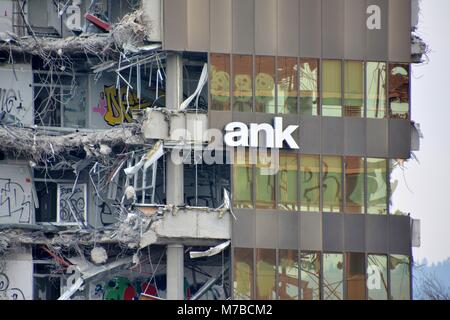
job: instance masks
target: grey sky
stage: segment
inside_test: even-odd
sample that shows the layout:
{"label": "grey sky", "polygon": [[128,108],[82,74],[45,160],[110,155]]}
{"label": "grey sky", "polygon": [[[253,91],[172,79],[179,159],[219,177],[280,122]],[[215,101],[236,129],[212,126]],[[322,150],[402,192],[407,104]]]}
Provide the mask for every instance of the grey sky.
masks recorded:
{"label": "grey sky", "polygon": [[450,17],[450,0],[426,0],[421,2],[421,11],[419,25],[419,34],[429,45],[432,51],[429,56],[430,60],[428,64],[413,67],[412,80],[412,119],[421,124],[421,128],[425,138],[421,142],[421,150],[415,154],[419,157],[420,165],[412,159],[405,170],[404,179],[400,174],[398,193],[395,199],[396,205],[416,218],[421,219],[422,247],[414,250],[415,261],[419,261],[426,257],[429,262],[438,262],[450,256],[450,208],[447,202],[450,198],[450,106],[445,96],[446,93],[450,93]]}

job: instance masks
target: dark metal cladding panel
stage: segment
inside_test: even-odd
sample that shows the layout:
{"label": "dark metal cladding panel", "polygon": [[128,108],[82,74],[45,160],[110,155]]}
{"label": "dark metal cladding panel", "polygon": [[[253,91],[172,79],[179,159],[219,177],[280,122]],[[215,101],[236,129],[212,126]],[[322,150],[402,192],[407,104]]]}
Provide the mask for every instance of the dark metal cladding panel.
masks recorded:
{"label": "dark metal cladding panel", "polygon": [[232,49],[232,0],[210,0],[210,48],[211,52],[220,53],[231,53]]}
{"label": "dark metal cladding panel", "polygon": [[411,62],[411,42],[410,38],[411,34],[411,0],[397,0],[393,1],[389,1],[389,60],[397,62]]}
{"label": "dark metal cladding panel", "polygon": [[284,249],[299,250],[299,214],[295,212],[278,212],[278,247]]}
{"label": "dark metal cladding panel", "polygon": [[321,36],[322,38],[322,0],[300,0],[300,30],[299,34],[300,38],[300,57],[321,57],[322,47]]}
{"label": "dark metal cladding panel", "polygon": [[345,0],[322,0],[322,58],[339,59],[344,59],[345,29]]}
{"label": "dark metal cladding panel", "polygon": [[345,251],[350,252],[365,252],[365,216],[362,214],[344,214],[344,241]]}
{"label": "dark metal cladding panel", "polygon": [[187,27],[188,35],[188,40],[187,51],[194,51],[207,52],[210,46],[209,41],[210,38],[209,35],[210,30],[209,17],[210,12],[209,7],[209,0],[187,0],[187,17],[188,23]]}
{"label": "dark metal cladding panel", "polygon": [[[367,18],[369,18],[369,14],[366,14],[366,56],[367,60],[376,61],[386,61],[388,58],[388,31],[389,27],[390,27],[388,23],[389,19],[388,11],[389,5],[390,0],[366,0],[366,9],[372,5],[376,5],[380,9],[381,27],[380,29],[367,29]],[[408,36],[408,42],[409,40],[409,34]]]}
{"label": "dark metal cladding panel", "polygon": [[362,118],[353,118],[349,117],[345,119],[345,154],[350,155],[361,156],[366,154],[366,120]]}
{"label": "dark metal cladding panel", "polygon": [[368,157],[381,157],[388,158],[388,119],[366,119],[366,137],[367,141],[366,150]]}
{"label": "dark metal cladding panel", "polygon": [[330,213],[323,213],[323,252],[344,252],[344,217],[342,214]]}
{"label": "dark metal cladding panel", "polygon": [[236,220],[233,219],[232,226],[232,242],[234,247],[253,248],[255,247],[256,234],[255,233],[255,210],[234,209],[233,212],[236,216]]}
{"label": "dark metal cladding panel", "polygon": [[364,60],[366,55],[366,49],[364,45],[366,42],[366,5],[365,1],[357,0],[345,0],[345,59],[354,60]]}
{"label": "dark metal cladding panel", "polygon": [[397,216],[391,215],[389,218],[389,249],[391,254],[410,255],[411,251],[411,235],[410,228],[411,221],[410,217],[406,216]]}
{"label": "dark metal cladding panel", "polygon": [[301,213],[299,221],[300,237],[299,236],[301,250],[310,251],[323,251],[323,243],[322,234],[323,236],[322,227],[322,214],[318,213]]}
{"label": "dark metal cladding panel", "polygon": [[322,135],[321,128],[321,117],[308,117],[304,116],[300,118],[300,126],[299,130],[300,134],[300,152],[307,154],[321,154],[321,133]]}
{"label": "dark metal cladding panel", "polygon": [[394,119],[389,119],[389,158],[404,159],[410,158],[411,146],[411,127],[410,122],[406,120]]}
{"label": "dark metal cladding panel", "polygon": [[254,34],[255,23],[254,0],[233,0],[232,10],[233,12],[233,33],[232,31],[233,39],[233,52],[237,54],[254,54],[254,44],[255,32]]}
{"label": "dark metal cladding panel", "polygon": [[255,214],[256,224],[256,247],[261,248],[276,249],[278,245],[278,217],[279,213],[275,212],[271,212],[267,210],[262,210],[260,211],[256,210],[256,216]]}
{"label": "dark metal cladding panel", "polygon": [[366,215],[366,251],[369,253],[377,254],[388,253],[388,237],[389,233],[388,226],[388,215]]}
{"label": "dark metal cladding panel", "polygon": [[164,48],[167,50],[184,51],[187,47],[187,4],[186,0],[164,0]]}
{"label": "dark metal cladding panel", "polygon": [[284,56],[297,57],[299,54],[299,20],[299,0],[278,0],[278,38],[278,56]]}
{"label": "dark metal cladding panel", "polygon": [[273,56],[276,55],[277,39],[277,1],[269,0],[255,0],[255,55],[269,55]]}
{"label": "dark metal cladding panel", "polygon": [[341,117],[322,117],[322,153],[329,155],[344,155],[344,143],[345,123],[345,119]]}

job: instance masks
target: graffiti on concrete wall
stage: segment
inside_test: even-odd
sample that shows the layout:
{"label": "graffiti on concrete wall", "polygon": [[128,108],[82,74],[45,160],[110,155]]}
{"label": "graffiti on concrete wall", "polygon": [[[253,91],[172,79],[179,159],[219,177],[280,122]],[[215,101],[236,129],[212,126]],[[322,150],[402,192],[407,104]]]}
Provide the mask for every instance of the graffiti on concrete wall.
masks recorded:
{"label": "graffiti on concrete wall", "polygon": [[25,124],[32,124],[33,120],[32,107],[32,89],[31,85],[32,81],[32,73],[30,65],[16,65],[14,70],[8,67],[4,67],[0,68],[0,111],[15,117],[21,122]]}
{"label": "graffiti on concrete wall", "polygon": [[8,179],[0,178],[0,223],[31,223],[31,202],[30,200],[31,196],[30,192],[26,193],[24,186],[18,182]]}
{"label": "graffiti on concrete wall", "polygon": [[100,114],[108,125],[115,126],[124,123],[132,123],[132,111],[143,109],[151,106],[150,103],[143,99],[139,99],[133,90],[127,90],[127,87],[122,87],[118,91],[115,86],[104,86],[104,89],[100,93],[97,105],[92,107],[92,112]]}
{"label": "graffiti on concrete wall", "polygon": [[58,184],[58,216],[57,223],[63,223],[68,224],[80,222],[85,222],[87,213],[86,202],[86,184],[78,184],[73,191],[73,184],[62,184]]}

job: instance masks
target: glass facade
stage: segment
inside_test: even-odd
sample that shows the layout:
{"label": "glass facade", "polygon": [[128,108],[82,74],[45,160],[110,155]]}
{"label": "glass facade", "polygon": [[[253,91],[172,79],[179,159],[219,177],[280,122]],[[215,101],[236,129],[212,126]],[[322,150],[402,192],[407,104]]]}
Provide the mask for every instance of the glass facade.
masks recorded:
{"label": "glass facade", "polygon": [[297,154],[290,152],[281,152],[280,154],[278,179],[279,193],[279,201],[278,208],[282,210],[294,211],[298,210],[297,200],[298,196],[297,179],[298,166],[297,159]]}
{"label": "glass facade", "polygon": [[211,110],[229,111],[231,106],[230,95],[233,99],[232,111],[289,114],[297,114],[299,110],[301,116],[355,117],[380,119],[385,118],[409,120],[410,90],[410,65],[402,63],[388,63],[383,61],[323,60],[306,58],[241,55],[232,55],[211,53],[209,58],[210,70],[210,81],[209,86]]}
{"label": "glass facade", "polygon": [[277,101],[278,113],[283,114],[297,114],[298,94],[298,65],[297,58],[278,57],[277,64]]}
{"label": "glass facade", "polygon": [[211,54],[210,59],[210,104],[210,108],[213,110],[226,111],[230,110],[230,87],[231,89],[230,80],[230,55],[224,54]]}
{"label": "glass facade", "polygon": [[333,253],[323,254],[323,279],[322,288],[323,300],[343,300],[344,296],[344,288],[343,284],[344,278],[344,271],[343,254]]}
{"label": "glass facade", "polygon": [[345,61],[344,64],[344,115],[354,117],[364,117],[364,63],[359,61]]}
{"label": "glass facade", "polygon": [[409,119],[410,85],[410,77],[409,64],[389,64],[389,112],[391,118],[400,119]]}
{"label": "glass facade", "polygon": [[316,116],[320,114],[319,83],[320,76],[319,69],[319,60],[315,59],[300,59],[300,110],[302,115]]}
{"label": "glass facade", "polygon": [[300,251],[284,249],[270,249],[258,248],[254,249],[234,248],[234,291],[235,299],[292,300],[387,300],[389,291],[391,300],[409,300],[411,295],[410,280],[410,257],[401,255],[389,255],[389,270],[388,268],[388,255],[348,252],[344,253],[338,252]]}
{"label": "glass facade", "polygon": [[294,250],[279,250],[278,278],[278,296],[280,300],[298,300],[299,292],[299,267],[298,252]]}
{"label": "glass facade", "polygon": [[232,59],[233,61],[233,111],[250,112],[253,110],[253,57],[249,55],[233,55]]}
{"label": "glass facade", "polygon": [[255,74],[256,72],[255,81],[255,111],[265,113],[275,113],[275,58],[267,56],[257,56],[255,59]]}
{"label": "glass facade", "polygon": [[[287,151],[260,153],[256,156],[257,161],[252,164],[248,150],[239,150],[235,155],[236,162],[233,166],[233,191],[234,207],[239,208],[277,209],[285,211],[320,212],[334,212],[338,213],[386,215],[388,211],[388,200],[391,192],[395,191],[397,181],[393,181],[388,189],[388,183],[391,170],[398,166],[397,162],[379,158],[347,157],[310,155]],[[253,200],[253,191],[255,187],[256,200]],[[387,167],[391,162],[391,168]]]}
{"label": "glass facade", "polygon": [[323,60],[322,63],[322,116],[329,116],[338,117],[342,116],[342,62],[339,60]]}

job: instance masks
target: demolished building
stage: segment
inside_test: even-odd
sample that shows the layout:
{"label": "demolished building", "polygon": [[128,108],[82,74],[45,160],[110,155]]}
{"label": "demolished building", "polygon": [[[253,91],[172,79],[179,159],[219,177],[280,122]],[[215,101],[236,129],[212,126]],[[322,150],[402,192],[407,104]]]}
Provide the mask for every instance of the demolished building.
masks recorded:
{"label": "demolished building", "polygon": [[[410,63],[420,63],[427,47],[413,32],[414,0],[374,0],[380,11],[381,30],[367,28],[366,21],[370,14],[366,0],[104,0],[80,1],[0,0],[0,42],[0,299],[89,299],[93,300],[222,299],[410,299],[411,253],[414,219],[393,210],[390,198],[397,182],[389,183],[390,172],[417,147],[420,134],[410,118]],[[301,150],[284,147],[277,153],[278,171],[275,175],[263,175],[264,162],[247,147],[241,163],[229,163],[239,155],[226,147],[212,148],[211,128],[221,133],[229,122],[268,124],[277,114],[287,125],[301,125],[294,138]],[[383,286],[374,289],[366,286],[369,268],[380,270]],[[205,161],[196,151],[210,148],[214,162]],[[257,137],[263,146],[265,136]]]}

